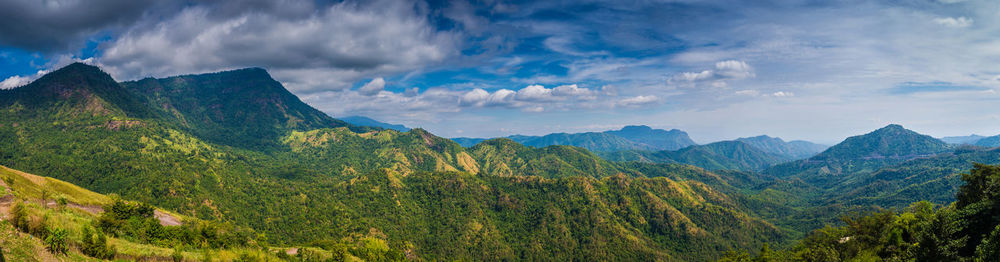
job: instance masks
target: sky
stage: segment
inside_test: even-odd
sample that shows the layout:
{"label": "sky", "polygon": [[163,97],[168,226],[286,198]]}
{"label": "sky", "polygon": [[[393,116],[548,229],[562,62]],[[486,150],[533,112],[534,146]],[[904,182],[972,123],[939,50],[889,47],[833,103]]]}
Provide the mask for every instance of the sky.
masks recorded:
{"label": "sky", "polygon": [[424,128],[443,137],[487,137],[612,130],[630,124],[683,130],[700,143],[765,134],[791,140],[800,139],[829,144],[894,123],[932,136],[996,135],[1000,130],[1000,0],[911,0],[855,1],[762,0],[752,1],[704,0],[586,1],[406,1],[261,1],[1,0],[0,15],[0,88],[15,88],[59,67],[78,61],[99,66],[119,81],[255,67],[263,68],[305,102],[333,116],[363,115],[386,122]]}

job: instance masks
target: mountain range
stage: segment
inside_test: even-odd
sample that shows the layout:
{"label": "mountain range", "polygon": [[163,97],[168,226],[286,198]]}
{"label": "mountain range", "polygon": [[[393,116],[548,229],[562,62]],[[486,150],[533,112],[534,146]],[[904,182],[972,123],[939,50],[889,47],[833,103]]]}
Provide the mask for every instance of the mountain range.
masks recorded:
{"label": "mountain range", "polygon": [[[51,177],[123,201],[103,201],[104,213],[73,217],[74,226],[42,221],[41,212],[64,220],[73,212],[30,204],[51,197],[36,189],[6,197],[27,205],[29,222],[0,228],[47,236],[58,227],[68,227],[81,248],[82,225],[105,222],[99,229],[117,243],[123,240],[163,251],[148,259],[163,259],[173,251],[187,258],[241,251],[243,255],[276,256],[271,247],[298,246],[324,256],[368,260],[645,260],[673,261],[714,260],[727,251],[769,246],[788,247],[847,213],[906,207],[912,201],[927,200],[942,206],[953,201],[962,183],[960,173],[977,163],[1000,164],[1000,149],[952,145],[893,124],[852,138],[812,155],[823,146],[762,136],[697,145],[682,131],[631,126],[615,131],[488,139],[465,146],[418,128],[406,131],[349,123],[329,116],[303,103],[260,68],[118,82],[97,67],[76,63],[50,73],[25,86],[0,91],[0,164],[19,172]],[[145,208],[143,202],[183,218],[180,227],[156,228]],[[9,233],[0,239],[32,246],[33,241]],[[6,182],[16,193],[25,181]],[[47,190],[67,195],[84,190]]]}
{"label": "mountain range", "polygon": [[[504,137],[528,146],[539,147],[554,145],[567,145],[585,148],[592,151],[605,152],[628,150],[675,150],[696,144],[688,136],[686,132],[675,129],[670,130],[654,129],[647,126],[627,126],[622,129],[602,132],[570,133],[555,133],[542,136],[535,136],[515,135]],[[453,138],[453,140],[466,147],[470,147],[488,139],[478,138]]]}
{"label": "mountain range", "polygon": [[406,132],[412,129],[403,125],[397,124],[391,124],[379,121],[363,116],[348,116],[344,117],[339,117],[338,119],[357,126],[368,126],[394,130],[402,132]]}
{"label": "mountain range", "polygon": [[986,137],[979,135],[974,134],[966,136],[957,136],[943,137],[939,139],[950,144],[974,144],[981,139]]}
{"label": "mountain range", "polygon": [[788,240],[789,233],[753,213],[736,189],[720,180],[720,175],[684,166],[649,164],[624,164],[607,161],[583,148],[569,146],[527,147],[509,140],[490,140],[469,149],[418,128],[406,132],[353,125],[330,117],[299,101],[263,70],[255,68],[118,83],[97,67],[76,63],[50,73],[25,86],[0,92],[0,164],[23,171],[60,179],[103,194],[114,193],[123,199],[153,204],[185,216],[210,221],[228,221],[267,236],[264,245],[319,245],[330,242],[363,247],[371,239],[401,254],[420,259],[530,260],[539,259],[602,259],[697,260],[715,257],[720,250]]}
{"label": "mountain range", "polygon": [[[824,146],[805,141],[794,141],[786,142],[779,138],[760,136],[738,139],[734,141],[724,141],[702,145],[695,144],[688,136],[686,132],[675,129],[670,130],[654,129],[647,126],[626,126],[622,129],[602,132],[572,133],[555,133],[542,136],[533,136],[513,135],[505,138],[527,146],[542,147],[553,145],[567,145],[581,147],[598,153],[607,159],[617,161],[635,161],[689,164],[713,170],[729,169],[746,170],[760,170],[769,166],[812,156],[825,149]],[[479,138],[451,138],[464,147],[470,147],[487,140]]]}

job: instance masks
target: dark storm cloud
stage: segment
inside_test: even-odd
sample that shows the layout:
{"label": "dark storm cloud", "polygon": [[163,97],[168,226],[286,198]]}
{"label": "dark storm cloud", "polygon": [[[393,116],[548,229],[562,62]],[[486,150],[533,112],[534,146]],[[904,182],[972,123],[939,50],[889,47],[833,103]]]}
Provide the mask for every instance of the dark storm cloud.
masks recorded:
{"label": "dark storm cloud", "polygon": [[232,5],[227,2],[189,6],[161,21],[131,28],[102,46],[103,55],[96,60],[115,76],[126,79],[149,76],[216,71],[222,69],[257,66],[266,68],[296,91],[340,90],[361,79],[422,68],[456,55],[460,38],[455,32],[438,30],[429,23],[426,7],[420,2],[394,1],[344,2],[320,6],[304,1],[252,2],[242,5]]}
{"label": "dark storm cloud", "polygon": [[140,19],[149,7],[157,5],[159,1],[121,0],[6,0],[0,2],[0,16],[2,20],[0,24],[0,45],[21,48],[27,50],[48,52],[69,50],[73,48],[82,46],[85,40],[100,32],[109,28],[129,25]]}

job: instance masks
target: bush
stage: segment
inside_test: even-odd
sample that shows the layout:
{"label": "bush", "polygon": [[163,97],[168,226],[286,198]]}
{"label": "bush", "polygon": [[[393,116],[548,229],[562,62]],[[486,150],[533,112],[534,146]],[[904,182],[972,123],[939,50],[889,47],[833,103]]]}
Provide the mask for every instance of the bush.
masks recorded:
{"label": "bush", "polygon": [[25,209],[23,205],[20,201],[17,201],[12,207],[10,211],[10,217],[11,215],[10,221],[16,228],[23,232],[29,232],[28,228],[29,222],[29,218]]}
{"label": "bush", "polygon": [[48,233],[48,235],[43,239],[47,249],[51,252],[57,254],[64,254],[68,251],[67,238],[68,232],[64,229],[60,228],[56,228],[52,230]]}
{"label": "bush", "polygon": [[84,254],[95,258],[106,259],[113,259],[116,253],[115,249],[107,244],[107,237],[101,232],[95,230],[89,226],[85,226],[82,230],[81,235],[81,242],[80,249]]}

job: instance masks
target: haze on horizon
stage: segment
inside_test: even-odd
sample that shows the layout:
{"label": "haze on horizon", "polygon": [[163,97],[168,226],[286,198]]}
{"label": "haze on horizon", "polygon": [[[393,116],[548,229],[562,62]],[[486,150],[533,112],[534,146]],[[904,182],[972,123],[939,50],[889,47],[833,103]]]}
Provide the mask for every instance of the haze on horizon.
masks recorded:
{"label": "haze on horizon", "polygon": [[262,66],[305,102],[335,117],[361,115],[382,121],[423,128],[445,137],[486,137],[609,130],[636,124],[685,130],[699,143],[764,134],[790,140],[801,139],[828,144],[893,123],[933,136],[990,135],[1000,134],[1000,72],[995,64],[1000,58],[1000,2],[982,0],[838,1],[775,0],[765,1],[688,0],[662,1],[356,1],[230,1],[33,0],[0,1],[0,15],[7,18],[0,27],[0,88],[11,88],[28,83],[44,73],[78,60],[102,67],[119,81]]}

